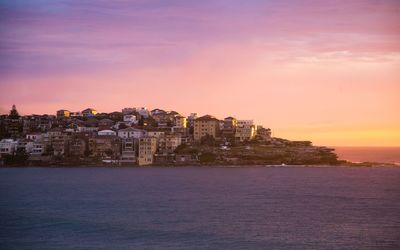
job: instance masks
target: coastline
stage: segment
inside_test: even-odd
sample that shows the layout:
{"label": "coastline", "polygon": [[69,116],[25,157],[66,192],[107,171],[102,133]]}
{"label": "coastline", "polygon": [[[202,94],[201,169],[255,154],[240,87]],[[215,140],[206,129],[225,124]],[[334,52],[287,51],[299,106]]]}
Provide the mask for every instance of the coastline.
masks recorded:
{"label": "coastline", "polygon": [[6,165],[0,166],[0,168],[136,168],[144,169],[147,168],[188,168],[192,167],[201,168],[329,168],[333,167],[342,168],[351,168],[355,167],[360,168],[368,168],[391,167],[400,167],[400,164],[391,163],[369,162],[347,162],[340,164],[287,164],[221,164],[201,164],[203,163],[195,164],[155,164],[143,166],[135,165],[102,164],[78,164],[74,165],[60,164],[47,164],[29,165],[25,164],[19,165]]}

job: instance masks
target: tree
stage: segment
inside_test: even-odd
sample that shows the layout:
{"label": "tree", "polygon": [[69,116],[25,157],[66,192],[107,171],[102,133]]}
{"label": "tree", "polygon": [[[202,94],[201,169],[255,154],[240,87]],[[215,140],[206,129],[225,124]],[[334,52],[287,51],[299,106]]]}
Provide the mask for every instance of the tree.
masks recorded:
{"label": "tree", "polygon": [[118,129],[126,129],[127,127],[128,126],[124,123],[120,123]]}
{"label": "tree", "polygon": [[17,110],[15,105],[13,105],[11,110],[10,111],[8,118],[13,119],[19,119],[20,116]]}
{"label": "tree", "polygon": [[206,134],[206,135],[202,137],[200,143],[201,145],[214,146],[215,144],[215,139],[212,135]]}

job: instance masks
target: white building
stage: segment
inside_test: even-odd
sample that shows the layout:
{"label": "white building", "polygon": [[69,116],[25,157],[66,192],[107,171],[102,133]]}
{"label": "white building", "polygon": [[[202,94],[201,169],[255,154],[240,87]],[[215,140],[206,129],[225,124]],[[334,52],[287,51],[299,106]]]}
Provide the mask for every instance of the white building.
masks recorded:
{"label": "white building", "polygon": [[98,131],[98,127],[90,127],[82,126],[78,126],[77,128],[77,132],[96,132]]}
{"label": "white building", "polygon": [[237,124],[236,128],[235,137],[236,140],[241,142],[248,141],[252,140],[256,135],[256,129],[253,120],[237,120]]}
{"label": "white building", "polygon": [[2,139],[0,142],[0,154],[3,155],[11,155],[15,153],[17,148],[18,142],[13,140],[14,139]]}
{"label": "white building", "polygon": [[82,116],[81,112],[70,112],[70,117],[81,117]]}
{"label": "white building", "polygon": [[123,120],[125,122],[126,122],[130,124],[136,124],[138,123],[137,118],[135,115],[129,114],[128,115],[124,115]]}
{"label": "white building", "polygon": [[111,130],[102,130],[98,132],[98,135],[101,136],[107,136],[111,135],[112,136],[116,136],[116,132]]}
{"label": "white building", "polygon": [[143,137],[146,135],[146,131],[141,129],[131,128],[133,127],[129,127],[125,129],[122,129],[118,130],[118,137],[125,139],[128,138],[133,138],[138,139]]}
{"label": "white building", "polygon": [[150,114],[149,110],[145,107],[138,107],[140,108],[136,108],[136,112],[140,114],[139,115],[145,118],[148,118]]}
{"label": "white building", "polygon": [[254,125],[254,121],[252,120],[237,120],[237,126],[250,126]]}
{"label": "white building", "polygon": [[45,152],[46,147],[45,143],[44,143],[40,141],[36,141],[33,143],[33,147],[31,153],[33,155],[43,155]]}

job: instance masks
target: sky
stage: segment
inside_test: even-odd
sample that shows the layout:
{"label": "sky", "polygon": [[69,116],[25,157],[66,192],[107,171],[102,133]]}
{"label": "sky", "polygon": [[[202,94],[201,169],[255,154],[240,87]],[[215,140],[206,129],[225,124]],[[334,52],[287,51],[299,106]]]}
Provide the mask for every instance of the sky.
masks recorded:
{"label": "sky", "polygon": [[101,112],[119,111],[124,107],[144,107],[175,110],[185,115],[195,112],[201,115],[210,114],[222,119],[228,116],[234,116],[239,119],[253,119],[256,123],[273,129],[273,136],[296,140],[311,140],[317,145],[342,146],[400,146],[400,0],[275,0],[130,0],[0,0],[0,113],[7,113],[13,103],[22,114],[54,114],[59,109],[78,111],[91,106]]}

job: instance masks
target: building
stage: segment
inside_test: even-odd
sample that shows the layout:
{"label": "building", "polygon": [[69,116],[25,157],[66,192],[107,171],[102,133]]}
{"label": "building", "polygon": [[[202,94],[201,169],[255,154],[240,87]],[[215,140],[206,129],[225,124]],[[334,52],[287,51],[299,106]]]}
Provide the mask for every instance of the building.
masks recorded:
{"label": "building", "polygon": [[42,137],[42,133],[36,132],[37,133],[32,133],[26,134],[26,137],[24,137],[28,140],[32,140],[32,141],[36,140],[40,140]]}
{"label": "building", "polygon": [[158,127],[171,127],[175,125],[175,117],[180,116],[176,111],[172,111],[168,112],[160,109],[156,109],[151,111],[152,118],[154,119],[157,124]]}
{"label": "building", "polygon": [[70,112],[70,117],[81,117],[82,116],[81,112],[77,111],[79,112]]}
{"label": "building", "polygon": [[81,112],[82,114],[82,116],[87,117],[93,117],[98,113],[95,109],[89,108],[86,109]]}
{"label": "building", "polygon": [[58,136],[53,136],[51,139],[51,146],[53,153],[53,155],[58,156],[63,156],[65,153],[67,149],[68,143],[68,139],[66,135],[63,134]]}
{"label": "building", "polygon": [[157,139],[152,137],[145,137],[139,139],[139,152],[138,163],[140,166],[149,165],[153,164],[154,160],[154,154],[156,153],[157,149]]}
{"label": "building", "polygon": [[256,131],[255,126],[253,120],[238,120],[235,134],[235,139],[240,142],[249,141],[255,138],[256,134]]}
{"label": "building", "polygon": [[160,114],[164,114],[168,113],[164,110],[156,108],[156,109],[151,110],[150,112],[151,116],[155,116]]}
{"label": "building", "polygon": [[191,113],[187,118],[187,127],[192,128],[194,127],[194,121],[198,118],[197,113]]}
{"label": "building", "polygon": [[15,139],[21,137],[23,130],[24,123],[22,119],[7,119],[5,122],[5,126],[6,130],[10,137]]}
{"label": "building", "polygon": [[16,153],[18,142],[12,139],[2,139],[0,142],[0,155],[13,155]]}
{"label": "building", "polygon": [[135,124],[139,123],[138,122],[137,117],[135,115],[131,114],[125,114],[123,117],[123,121],[130,124],[130,125]]}
{"label": "building", "polygon": [[217,138],[219,131],[219,120],[216,118],[210,115],[206,115],[196,119],[194,122],[194,140],[197,142],[201,141],[202,138],[207,135],[214,137],[212,138]]}
{"label": "building", "polygon": [[43,141],[39,140],[33,142],[33,147],[31,153],[31,155],[41,156],[42,155],[45,153],[46,153],[46,145]]}
{"label": "building", "polygon": [[56,113],[57,118],[66,118],[70,117],[71,112],[67,110],[65,110],[61,109],[63,110],[58,110]]}
{"label": "building", "polygon": [[54,137],[62,136],[63,134],[63,129],[61,128],[53,128],[49,130],[45,135],[46,136],[50,138],[50,139]]}
{"label": "building", "polygon": [[97,136],[90,138],[89,139],[89,149],[91,156],[95,157],[106,158],[116,159],[119,158],[120,154],[120,139],[115,136],[105,135],[103,136]]}
{"label": "building", "polygon": [[112,130],[102,130],[98,132],[98,135],[101,136],[116,136],[116,132]]}
{"label": "building", "polygon": [[28,140],[24,139],[20,139],[19,141],[18,139],[17,152],[23,152],[27,154],[30,154],[32,152],[33,146],[33,141]]}
{"label": "building", "polygon": [[70,156],[83,157],[88,149],[88,140],[83,137],[85,136],[75,136],[71,138],[70,137],[68,144],[68,155]]}
{"label": "building", "polygon": [[163,131],[147,131],[147,136],[152,137],[154,137],[158,139],[164,136],[165,134],[165,132]]}
{"label": "building", "polygon": [[122,164],[126,163],[130,163],[132,164],[136,162],[137,140],[133,138],[125,138],[127,139],[122,139],[122,149],[121,154],[120,161]]}
{"label": "building", "polygon": [[237,119],[233,117],[226,117],[223,122],[222,136],[228,141],[233,141],[235,137],[236,130],[237,124]]}
{"label": "building", "polygon": [[96,132],[98,131],[98,127],[93,127],[81,126],[77,126],[76,131],[80,133]]}
{"label": "building", "polygon": [[257,138],[262,141],[267,142],[271,142],[272,140],[272,133],[270,128],[265,128],[262,126],[257,126]]}
{"label": "building", "polygon": [[150,115],[150,114],[149,110],[145,107],[138,107],[140,108],[136,108],[136,111],[140,116],[144,118],[148,118]]}
{"label": "building", "polygon": [[169,135],[165,135],[159,138],[158,145],[159,145],[158,152],[163,153],[169,154],[174,153],[175,149],[180,145],[182,144],[182,142],[181,137],[176,135],[171,134]]}
{"label": "building", "polygon": [[187,121],[186,117],[179,115],[178,115],[174,117],[174,127],[177,128],[186,128],[187,126]]}
{"label": "building", "polygon": [[125,139],[128,138],[133,138],[138,139],[145,136],[146,135],[146,131],[141,129],[131,128],[133,127],[129,127],[125,129],[122,129],[118,130],[118,137]]}

